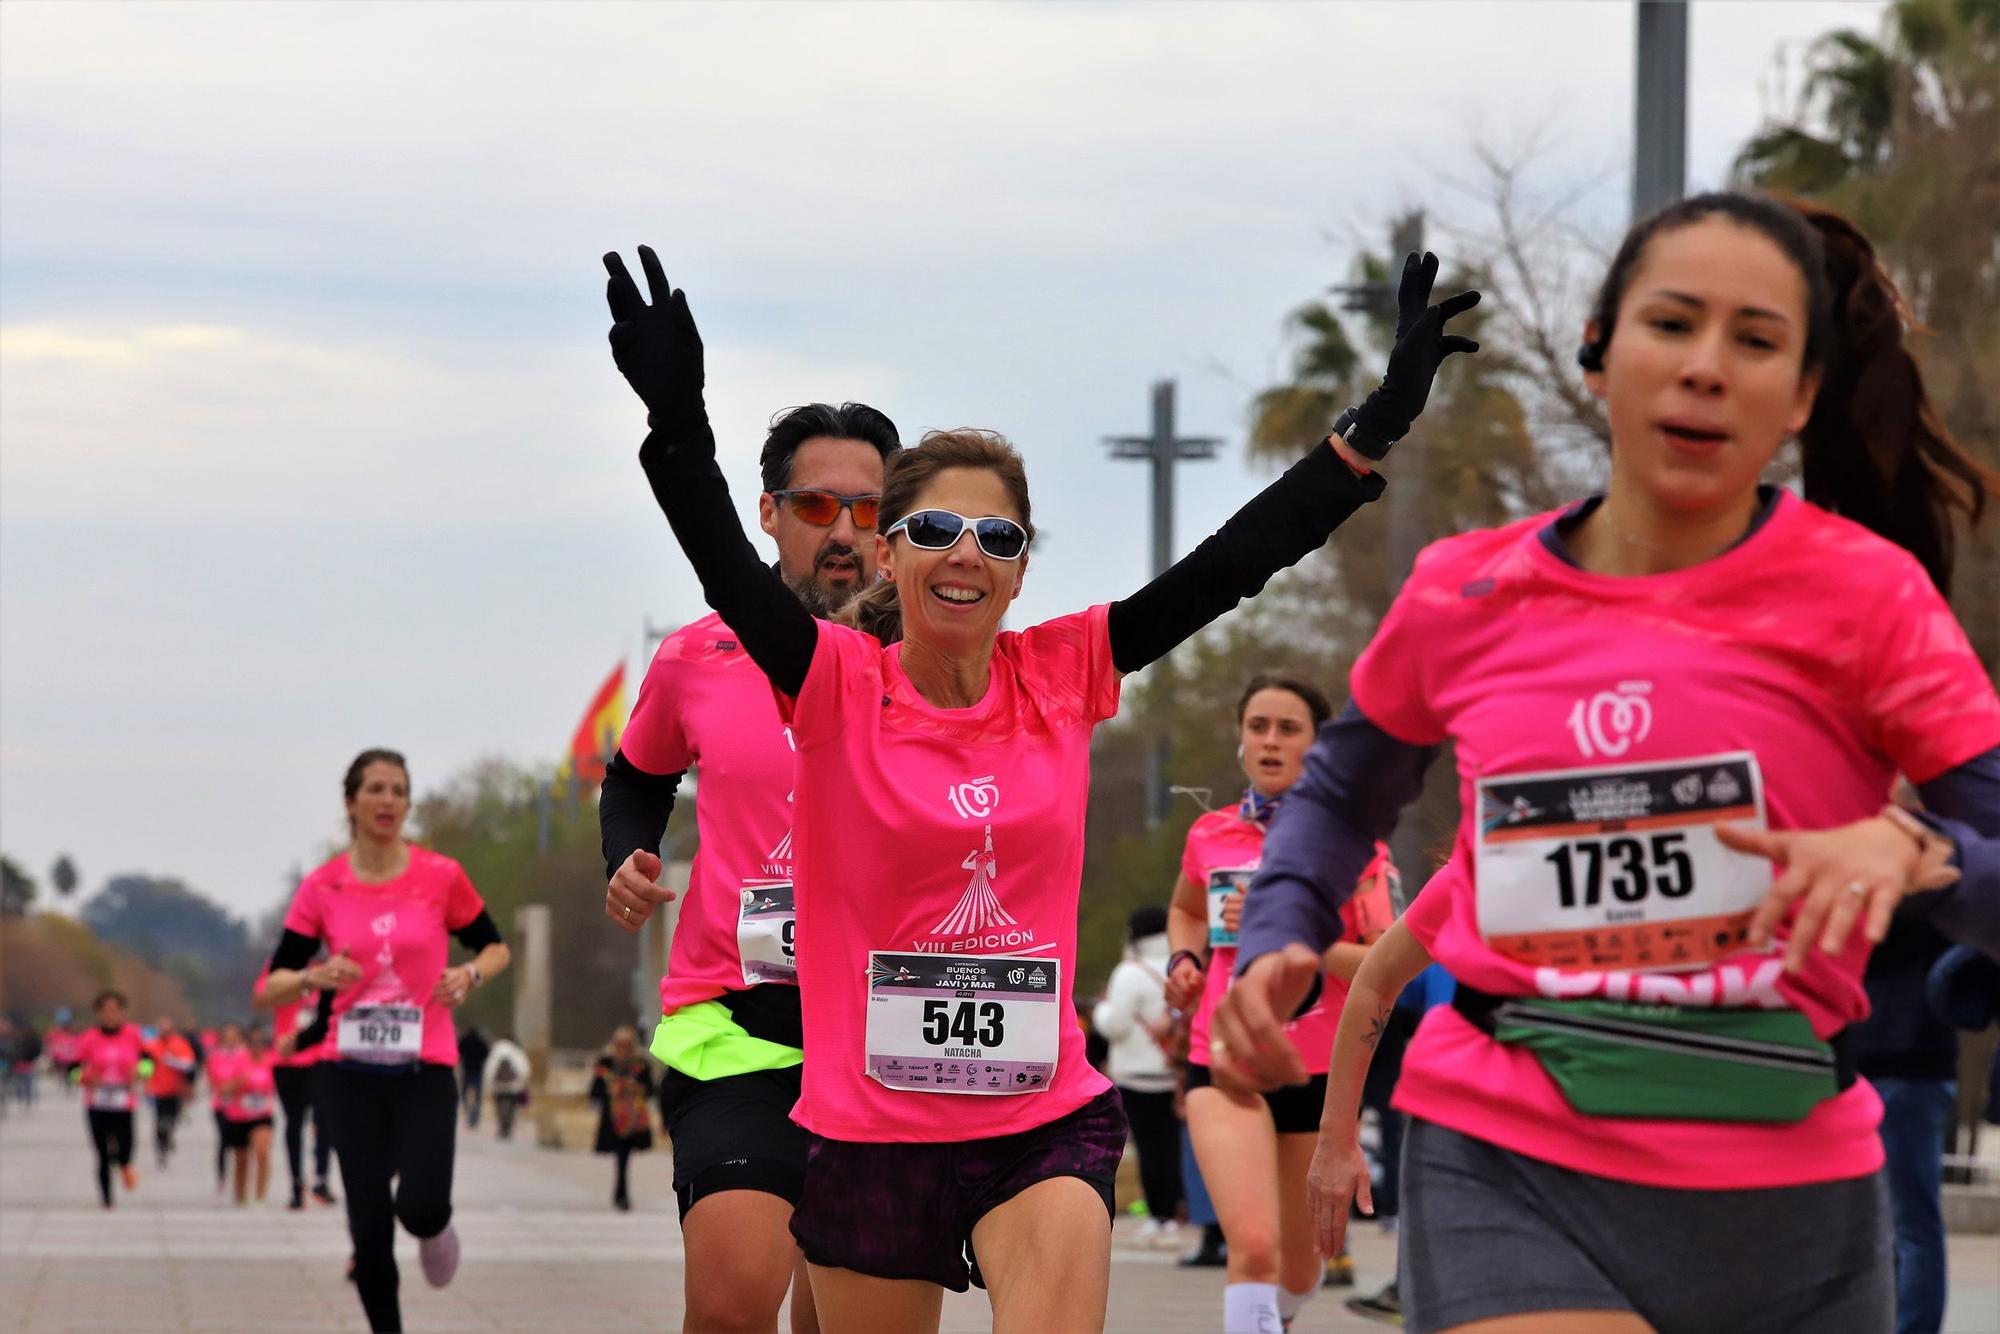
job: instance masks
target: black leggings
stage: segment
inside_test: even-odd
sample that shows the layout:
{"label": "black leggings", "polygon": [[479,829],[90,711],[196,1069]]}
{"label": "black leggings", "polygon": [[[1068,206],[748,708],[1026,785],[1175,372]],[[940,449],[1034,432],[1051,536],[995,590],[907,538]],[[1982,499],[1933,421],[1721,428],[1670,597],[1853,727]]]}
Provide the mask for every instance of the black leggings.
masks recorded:
{"label": "black leggings", "polygon": [[1176,1218],[1182,1201],[1180,1123],[1175,1114],[1173,1091],[1143,1092],[1120,1086],[1119,1091],[1138,1158],[1139,1174],[1150,1217],[1164,1221]]}
{"label": "black leggings", "polygon": [[181,1113],[182,1099],[177,1096],[159,1096],[154,1099],[155,1117],[155,1141],[157,1157],[163,1162],[174,1150],[175,1133]]}
{"label": "black leggings", "polygon": [[320,1106],[339,1158],[355,1264],[355,1283],[372,1330],[401,1330],[397,1267],[393,1252],[396,1221],[420,1240],[438,1235],[449,1225],[458,1092],[452,1069],[426,1063],[413,1073],[380,1073],[335,1065],[321,1068]]}
{"label": "black leggings", "polygon": [[274,1069],[275,1084],[283,1111],[285,1125],[284,1138],[294,1201],[300,1199],[307,1187],[302,1172],[304,1128],[309,1116],[314,1123],[314,1183],[322,1186],[327,1182],[331,1140],[315,1107],[319,1068],[315,1065],[302,1067],[278,1067]]}
{"label": "black leggings", "polygon": [[114,1166],[121,1168],[128,1166],[132,1155],[134,1114],[130,1111],[87,1109],[88,1124],[96,1155],[97,1179],[103,1204],[112,1205],[112,1171]]}
{"label": "black leggings", "polygon": [[217,1143],[215,1163],[216,1169],[216,1180],[219,1186],[226,1181],[230,1133],[227,1119],[219,1108],[213,1108],[212,1112],[217,1134]]}

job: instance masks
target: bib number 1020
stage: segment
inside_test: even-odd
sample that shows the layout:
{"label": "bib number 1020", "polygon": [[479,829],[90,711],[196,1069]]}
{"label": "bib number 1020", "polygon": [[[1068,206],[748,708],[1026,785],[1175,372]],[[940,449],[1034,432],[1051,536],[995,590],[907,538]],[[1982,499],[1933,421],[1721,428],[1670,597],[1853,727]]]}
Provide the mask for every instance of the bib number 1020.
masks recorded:
{"label": "bib number 1020", "polygon": [[1645,839],[1625,835],[1604,840],[1584,839],[1565,842],[1543,858],[1555,868],[1560,908],[1598,907],[1608,890],[1613,901],[1636,905],[1654,894],[1669,900],[1687,897],[1695,887],[1693,861],[1685,847],[1687,834],[1679,832],[1653,835]]}
{"label": "bib number 1020", "polygon": [[923,1002],[923,1039],[931,1046],[955,1045],[988,1048],[1002,1046],[1005,1037],[1004,1006],[998,1002],[958,1001],[931,999]]}

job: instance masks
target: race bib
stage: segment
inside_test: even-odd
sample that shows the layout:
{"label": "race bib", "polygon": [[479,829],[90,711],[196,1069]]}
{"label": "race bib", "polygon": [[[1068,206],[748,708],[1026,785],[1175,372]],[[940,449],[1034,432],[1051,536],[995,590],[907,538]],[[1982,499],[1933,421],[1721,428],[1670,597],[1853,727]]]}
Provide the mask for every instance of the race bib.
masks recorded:
{"label": "race bib", "polygon": [[1209,931],[1208,940],[1210,947],[1234,947],[1238,942],[1238,934],[1224,926],[1223,905],[1228,895],[1239,890],[1247,892],[1255,873],[1256,867],[1218,869],[1211,871],[1208,878],[1207,903]]}
{"label": "race bib", "polygon": [[1055,1073],[1060,1039],[1060,978],[1058,961],[1036,957],[874,952],[869,953],[865,1072],[888,1088],[916,1092],[991,1095],[1036,1093],[1048,1089]]}
{"label": "race bib", "polygon": [[1773,883],[1769,861],[1725,848],[1713,830],[1718,820],[1765,828],[1760,771],[1753,753],[1732,753],[1652,764],[1595,767],[1481,779],[1477,785],[1480,823],[1476,848],[1477,918],[1481,935],[1493,950],[1528,966],[1583,970],[1676,971],[1699,968],[1747,948],[1747,919]]}
{"label": "race bib", "polygon": [[240,1112],[252,1118],[271,1114],[273,1100],[272,1095],[265,1093],[243,1093],[236,1101]]}
{"label": "race bib", "polygon": [[133,1090],[130,1084],[95,1083],[87,1087],[85,1101],[87,1107],[94,1110],[111,1111],[132,1111],[134,1106]]}
{"label": "race bib", "polygon": [[424,1017],[422,1008],[412,1005],[373,1005],[355,1007],[341,1016],[338,1028],[338,1056],[343,1060],[385,1065],[405,1065],[415,1063],[421,1053]]}
{"label": "race bib", "polygon": [[791,880],[747,886],[741,891],[738,939],[744,985],[796,980],[794,887]]}

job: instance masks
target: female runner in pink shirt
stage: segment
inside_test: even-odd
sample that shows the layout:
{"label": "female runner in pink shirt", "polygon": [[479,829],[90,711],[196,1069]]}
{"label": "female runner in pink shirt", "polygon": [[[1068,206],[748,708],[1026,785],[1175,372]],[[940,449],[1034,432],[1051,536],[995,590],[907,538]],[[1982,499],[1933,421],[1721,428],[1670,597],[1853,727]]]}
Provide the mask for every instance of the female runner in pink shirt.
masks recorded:
{"label": "female runner in pink shirt", "polygon": [[1210,1075],[1209,1027],[1214,1006],[1230,985],[1245,889],[1261,860],[1266,831],[1296,779],[1317,729],[1331,718],[1331,705],[1317,688],[1293,674],[1260,673],[1247,682],[1238,703],[1239,760],[1248,783],[1238,804],[1202,814],[1190,828],[1169,914],[1168,1004],[1191,1013],[1185,1104],[1188,1133],[1228,1246],[1223,1329],[1254,1332],[1292,1321],[1321,1284],[1322,1271],[1305,1193],[1305,1177],[1324,1100],[1327,1055],[1349,980],[1371,944],[1394,919],[1388,883],[1394,872],[1385,846],[1362,873],[1357,890],[1343,906],[1343,938],[1326,952],[1324,989],[1318,1002],[1286,1027],[1285,1035],[1307,1064],[1309,1082],[1257,1096],[1215,1086]]}
{"label": "female runner in pink shirt", "polygon": [[254,1197],[260,1206],[267,1200],[270,1172],[270,1151],[276,1099],[273,1052],[261,1027],[248,1028],[246,1045],[230,1065],[222,1086],[225,1145],[234,1160],[234,1196],[237,1206],[246,1205],[251,1197],[251,1180],[254,1167]]}
{"label": "female runner in pink shirt", "polygon": [[982,432],[933,433],[894,461],[885,480],[876,545],[880,582],[842,613],[865,629],[814,620],[747,544],[720,476],[702,397],[702,348],[683,294],[670,289],[651,250],[640,249],[653,300],[643,300],[617,255],[608,255],[614,357],[648,408],[652,432],[640,455],[655,493],[715,608],[774,685],[797,744],[794,835],[797,959],[806,1059],[796,1120],[815,1135],[792,1229],[806,1256],[823,1329],[935,1328],[944,1289],[985,1282],[999,1330],[1079,1330],[1102,1325],[1108,1284],[1110,1184],[1126,1135],[1112,1087],[1088,1066],[1071,1000],[1091,731],[1116,711],[1121,677],[1156,660],[1310,551],[1383,484],[1367,467],[1410,427],[1444,356],[1475,345],[1444,332],[1445,321],[1477,301],[1471,292],[1429,305],[1436,259],[1411,256],[1403,274],[1401,332],[1382,387],[1339,424],[1349,433],[1310,453],[1178,566],[1132,598],[1013,633],[999,628],[1025,574],[1032,523],[1022,460],[1001,438]]}
{"label": "female runner in pink shirt", "polygon": [[[357,755],[343,781],[351,839],[348,849],[308,875],[297,891],[261,992],[264,1004],[283,1007],[309,990],[333,992],[319,1094],[341,1166],[358,1293],[372,1330],[400,1330],[399,1276],[393,1253],[397,1222],[417,1238],[424,1275],[434,1288],[449,1283],[459,1263],[459,1241],[451,1225],[451,1190],[458,1102],[456,1034],[451,1013],[475,987],[503,972],[511,957],[482,901],[458,862],[403,839],[411,799],[407,764],[398,752],[376,749]],[[451,938],[477,955],[467,964],[447,965]],[[323,945],[331,956],[313,964]]]}
{"label": "female runner in pink shirt", "polygon": [[226,1084],[232,1078],[236,1063],[243,1057],[244,1031],[239,1024],[225,1023],[207,1047],[204,1075],[210,1090],[211,1112],[217,1139],[215,1166],[216,1193],[219,1197],[227,1191],[231,1133],[226,1112]]}
{"label": "female runner in pink shirt", "polygon": [[[1876,1091],[1856,1076],[1843,1031],[1867,1013],[1862,969],[1894,912],[1924,913],[1945,933],[2000,947],[2000,698],[1945,603],[1955,510],[1977,515],[1996,480],[1948,439],[1903,342],[1903,306],[1864,237],[1835,215],[1760,197],[1723,193],[1682,200],[1634,229],[1614,260],[1579,357],[1613,430],[1611,482],[1603,498],[1428,548],[1353,675],[1353,704],[1317,744],[1270,840],[1245,921],[1242,972],[1218,1018],[1232,1057],[1264,1081],[1296,1078],[1296,1065],[1270,1042],[1274,1022],[1303,992],[1344,873],[1393,822],[1440,742],[1455,742],[1463,817],[1453,858],[1363,963],[1342,1014],[1311,1183],[1324,1247],[1341,1237],[1350,1199],[1369,1195],[1352,1121],[1374,1041],[1400,988],[1433,958],[1458,979],[1455,1004],[1430,1011],[1407,1052],[1395,1104],[1413,1117],[1405,1151],[1402,1286],[1410,1329],[1611,1334],[1728,1330],[1887,1330],[1894,1320]],[[1806,500],[1758,480],[1793,432],[1800,442]],[[1923,796],[1922,817],[1885,805],[1900,774]]]}
{"label": "female runner in pink shirt", "polygon": [[97,1163],[97,1179],[103,1207],[112,1209],[114,1202],[111,1183],[114,1166],[127,1192],[136,1188],[137,1176],[131,1164],[139,1065],[144,1056],[144,1037],[137,1028],[126,1022],[126,1000],[122,993],[107,989],[92,1001],[96,1026],[81,1033],[76,1041],[75,1060]]}

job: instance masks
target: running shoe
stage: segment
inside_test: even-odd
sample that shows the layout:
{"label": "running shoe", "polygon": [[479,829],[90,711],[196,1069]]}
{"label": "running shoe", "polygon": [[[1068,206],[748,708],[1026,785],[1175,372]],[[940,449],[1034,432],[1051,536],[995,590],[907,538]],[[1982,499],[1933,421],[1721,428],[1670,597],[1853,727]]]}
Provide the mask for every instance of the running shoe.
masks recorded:
{"label": "running shoe", "polygon": [[337,1203],[337,1199],[331,1192],[326,1181],[320,1181],[312,1188],[311,1195],[314,1200],[325,1206],[332,1206]]}
{"label": "running shoe", "polygon": [[433,1288],[442,1288],[450,1283],[460,1263],[460,1245],[454,1227],[449,1225],[434,1237],[421,1239],[419,1243],[420,1262],[426,1280]]}
{"label": "running shoe", "polygon": [[128,1162],[120,1167],[121,1180],[126,1191],[135,1191],[138,1183],[136,1171]]}
{"label": "running shoe", "polygon": [[1322,1286],[1332,1288],[1354,1286],[1356,1282],[1354,1264],[1351,1255],[1344,1251],[1340,1254],[1326,1259]]}
{"label": "running shoe", "polygon": [[303,1194],[295,1189],[290,1197],[287,1207],[288,1211],[302,1211],[306,1208]]}
{"label": "running shoe", "polygon": [[1208,1225],[1204,1227],[1201,1241],[1197,1247],[1177,1260],[1177,1266],[1185,1268],[1227,1267],[1227,1246],[1221,1229],[1215,1225]]}
{"label": "running shoe", "polygon": [[1391,1281],[1375,1294],[1350,1297],[1344,1304],[1348,1310],[1361,1317],[1380,1323],[1401,1327],[1404,1323],[1397,1282]]}

